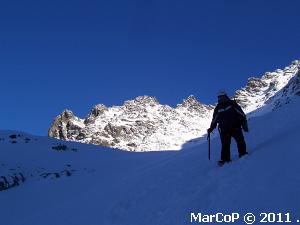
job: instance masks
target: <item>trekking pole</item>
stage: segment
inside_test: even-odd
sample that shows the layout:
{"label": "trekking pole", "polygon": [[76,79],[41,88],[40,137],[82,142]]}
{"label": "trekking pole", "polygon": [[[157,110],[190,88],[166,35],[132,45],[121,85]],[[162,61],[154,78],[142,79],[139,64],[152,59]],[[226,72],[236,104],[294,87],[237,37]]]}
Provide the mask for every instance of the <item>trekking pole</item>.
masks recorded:
{"label": "trekking pole", "polygon": [[207,136],[208,144],[208,158],[210,161],[210,152],[211,148],[210,137],[210,133],[209,131]]}

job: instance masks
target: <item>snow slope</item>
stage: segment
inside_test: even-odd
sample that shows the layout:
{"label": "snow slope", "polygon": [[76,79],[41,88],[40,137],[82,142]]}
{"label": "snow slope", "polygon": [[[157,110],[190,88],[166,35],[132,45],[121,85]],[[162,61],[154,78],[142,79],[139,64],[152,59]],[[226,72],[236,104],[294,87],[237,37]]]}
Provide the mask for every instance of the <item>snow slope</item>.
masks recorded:
{"label": "snow slope", "polygon": [[[220,145],[218,137],[212,141],[212,160],[208,161],[206,143],[179,151],[155,152],[129,152],[89,145],[61,141],[44,137],[35,137],[22,133],[14,140],[18,143],[13,143],[9,135],[16,132],[3,130],[0,134],[0,166],[1,175],[7,176],[16,172],[22,172],[26,178],[25,182],[16,187],[0,192],[0,200],[1,224],[10,225],[147,225],[177,225],[190,224],[190,213],[215,213],[220,212],[227,213],[236,212],[240,213],[251,212],[257,215],[261,212],[290,212],[292,222],[300,218],[300,172],[298,140],[300,133],[300,122],[299,118],[300,104],[299,98],[295,97],[287,105],[260,117],[251,118],[249,122],[250,133],[246,134],[246,138],[250,155],[220,168],[215,166],[220,154]],[[68,146],[66,150],[57,151],[51,148],[59,144]],[[232,144],[232,158],[237,159],[236,146]],[[64,170],[70,171],[71,176],[65,175]],[[236,224],[246,224],[239,220]],[[25,138],[31,139],[26,144]],[[45,173],[50,176],[44,177]]]}

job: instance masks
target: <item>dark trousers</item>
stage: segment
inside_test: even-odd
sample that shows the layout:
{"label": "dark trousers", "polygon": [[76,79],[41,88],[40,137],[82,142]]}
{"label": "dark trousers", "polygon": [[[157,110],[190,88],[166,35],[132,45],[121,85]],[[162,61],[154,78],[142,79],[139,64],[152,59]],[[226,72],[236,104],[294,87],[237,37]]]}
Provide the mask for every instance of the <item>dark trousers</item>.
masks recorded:
{"label": "dark trousers", "polygon": [[231,138],[233,137],[235,140],[237,144],[239,155],[241,156],[245,154],[246,154],[246,144],[244,138],[243,133],[241,128],[237,128],[230,131],[225,131],[219,130],[220,134],[221,141],[222,145],[221,154],[221,160],[226,161],[230,161],[231,159],[230,152]]}

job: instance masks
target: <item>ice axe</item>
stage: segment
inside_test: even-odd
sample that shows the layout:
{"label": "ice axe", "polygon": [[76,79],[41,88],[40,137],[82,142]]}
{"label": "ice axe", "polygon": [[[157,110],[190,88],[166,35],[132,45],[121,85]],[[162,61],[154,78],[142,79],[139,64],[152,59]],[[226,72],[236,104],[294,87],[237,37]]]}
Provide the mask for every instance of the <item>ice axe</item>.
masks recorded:
{"label": "ice axe", "polygon": [[209,131],[207,135],[208,145],[208,158],[210,161],[210,156],[211,146],[210,137],[210,133]]}

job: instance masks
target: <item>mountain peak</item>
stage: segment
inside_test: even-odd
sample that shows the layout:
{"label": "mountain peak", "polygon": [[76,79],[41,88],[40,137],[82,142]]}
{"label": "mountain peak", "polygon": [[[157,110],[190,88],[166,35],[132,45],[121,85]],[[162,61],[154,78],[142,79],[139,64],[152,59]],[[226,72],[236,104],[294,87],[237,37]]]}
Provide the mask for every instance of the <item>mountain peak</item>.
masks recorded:
{"label": "mountain peak", "polygon": [[90,112],[90,115],[89,113],[88,117],[92,116],[93,117],[97,117],[102,114],[109,109],[103,104],[98,104],[94,106]]}
{"label": "mountain peak", "polygon": [[194,95],[190,95],[189,97],[188,95],[188,98],[183,100],[183,103],[190,104],[198,104],[199,102],[195,96]]}
{"label": "mountain peak", "polygon": [[206,105],[200,102],[194,95],[190,95],[187,99],[184,99],[182,103],[178,104],[177,104],[176,108],[179,109],[186,109],[190,111],[196,111],[201,113],[207,111],[208,109],[208,111],[212,110],[213,107],[209,105]]}
{"label": "mountain peak", "polygon": [[51,126],[48,131],[48,135],[51,137],[56,137],[63,140],[68,140],[70,137],[70,133],[67,132],[67,130],[71,131],[71,133],[75,133],[73,131],[78,134],[78,130],[79,130],[83,127],[84,127],[83,121],[74,115],[74,114],[71,110],[65,109],[62,113],[55,118]]}
{"label": "mountain peak", "polygon": [[75,117],[73,112],[71,110],[67,109],[65,109],[60,115],[62,119],[66,119],[67,120],[72,118]]}
{"label": "mountain peak", "polygon": [[87,117],[84,121],[85,124],[89,124],[94,122],[96,118],[103,114],[104,114],[104,112],[108,111],[108,108],[103,104],[98,104],[94,106],[90,112]]}
{"label": "mountain peak", "polygon": [[133,105],[131,104],[138,105],[148,105],[152,106],[157,105],[159,104],[158,99],[157,101],[156,97],[154,97],[145,95],[143,96],[139,96],[137,97],[133,100],[129,100],[124,102],[124,106],[129,105]]}

